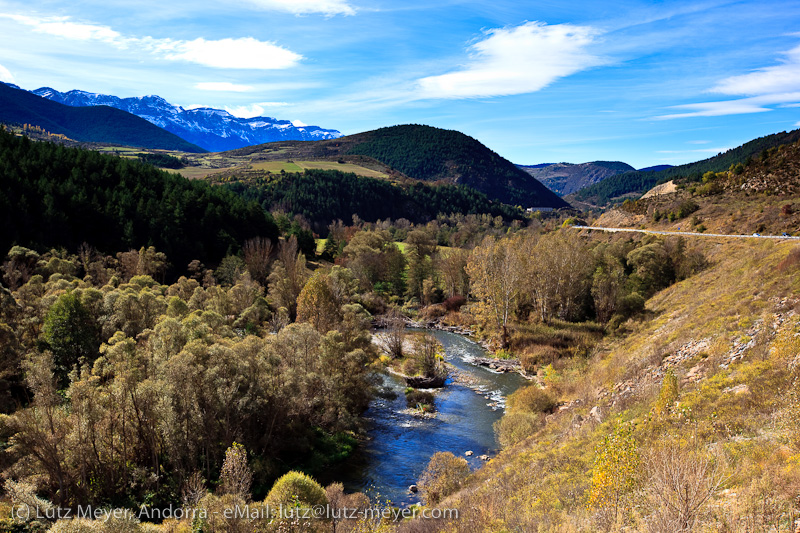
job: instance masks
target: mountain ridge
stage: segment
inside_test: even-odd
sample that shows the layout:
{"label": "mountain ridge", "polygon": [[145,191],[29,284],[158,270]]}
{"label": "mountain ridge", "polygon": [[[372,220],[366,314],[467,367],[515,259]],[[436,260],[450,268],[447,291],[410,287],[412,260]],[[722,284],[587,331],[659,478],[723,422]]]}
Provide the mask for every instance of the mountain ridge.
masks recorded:
{"label": "mountain ridge", "polygon": [[296,126],[290,121],[267,117],[238,118],[224,110],[206,107],[188,109],[172,104],[162,97],[155,95],[122,98],[116,96],[77,90],[61,92],[49,87],[42,87],[31,92],[46,99],[74,107],[83,107],[104,105],[123,110],[140,117],[190,142],[210,151],[226,151],[253,145],[282,140],[317,140],[338,138],[342,136],[341,132],[314,126]]}
{"label": "mountain ridge", "polygon": [[560,196],[570,194],[588,186],[599,182],[609,177],[623,172],[634,171],[634,167],[626,163],[617,161],[595,161],[580,164],[560,163],[536,165],[517,165],[524,171],[543,183],[546,187]]}
{"label": "mountain ridge", "polygon": [[28,124],[40,127],[52,133],[59,133],[77,141],[106,143],[155,149],[177,150],[193,153],[204,152],[204,149],[133,114],[108,106],[96,106],[89,108],[72,107],[40,97],[28,91],[0,83],[0,121],[13,124]]}

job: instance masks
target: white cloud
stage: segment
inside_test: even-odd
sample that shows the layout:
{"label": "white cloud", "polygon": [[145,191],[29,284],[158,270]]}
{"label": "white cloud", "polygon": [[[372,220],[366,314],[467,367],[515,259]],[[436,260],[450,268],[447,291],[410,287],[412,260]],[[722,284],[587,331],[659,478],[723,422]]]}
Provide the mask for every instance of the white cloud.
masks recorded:
{"label": "white cloud", "polygon": [[226,39],[211,41],[200,38],[190,41],[172,41],[166,40],[156,46],[158,50],[165,52],[164,58],[170,60],[183,60],[215,68],[254,69],[285,69],[293,66],[301,60],[302,56],[273,43],[261,41],[249,38]]}
{"label": "white cloud", "polygon": [[195,85],[195,88],[206,91],[236,92],[247,92],[253,89],[251,86],[229,83],[231,82],[200,82]]}
{"label": "white cloud", "polygon": [[32,28],[34,32],[51,35],[72,40],[105,42],[119,49],[127,49],[131,48],[147,51],[160,59],[178,61],[185,61],[209,67],[225,69],[255,69],[264,70],[289,68],[296,65],[304,57],[272,42],[260,41],[249,37],[232,39],[210,40],[199,38],[192,41],[125,36],[106,26],[87,23],[73,23],[67,17],[40,18],[18,15],[0,14],[1,18],[8,18]]}
{"label": "white cloud", "polygon": [[299,120],[292,120],[291,122],[293,126],[298,128],[307,126],[308,125]]}
{"label": "white cloud", "polygon": [[778,65],[762,68],[748,74],[733,76],[720,81],[711,91],[730,95],[759,95],[800,91],[800,45],[784,53],[785,59]]}
{"label": "white cloud", "polygon": [[767,112],[772,110],[771,105],[793,102],[800,102],[800,92],[773,94],[754,97],[723,101],[717,101],[680,105],[670,107],[681,112],[652,117],[657,120],[664,120],[680,118],[721,116]]}
{"label": "white cloud", "polygon": [[14,77],[8,69],[2,65],[0,65],[0,81],[8,83],[15,83]]}
{"label": "white cloud", "polygon": [[3,14],[0,17],[9,18],[24,25],[32,27],[34,32],[56,36],[74,40],[88,41],[93,40],[108,42],[112,43],[120,40],[122,35],[107,26],[92,24],[72,22],[68,17],[53,17],[45,19],[21,15]]}
{"label": "white cloud", "polygon": [[354,7],[344,0],[247,0],[248,3],[258,8],[268,10],[274,10],[288,12],[297,15],[320,13],[327,16],[342,15],[353,15],[357,12]]}
{"label": "white cloud", "polygon": [[489,30],[486,38],[470,46],[470,60],[461,69],[442,75],[426,77],[417,81],[423,98],[469,98],[520,94],[538,91],[558,79],[608,62],[588,52],[587,48],[594,44],[600,32],[592,27],[567,24],[553,25],[537,22],[529,22],[520,26]]}
{"label": "white cloud", "polygon": [[758,69],[750,73],[728,77],[718,82],[709,92],[746,97],[731,100],[704,102],[671,107],[682,112],[653,117],[657,120],[662,120],[680,118],[721,116],[767,112],[772,110],[773,106],[782,107],[796,107],[800,102],[800,45],[786,52],[780,64]]}
{"label": "white cloud", "polygon": [[239,106],[225,107],[225,110],[232,115],[241,118],[250,118],[262,116],[265,116],[266,108],[275,107],[282,107],[289,106],[289,104],[285,102],[260,102],[254,104]]}

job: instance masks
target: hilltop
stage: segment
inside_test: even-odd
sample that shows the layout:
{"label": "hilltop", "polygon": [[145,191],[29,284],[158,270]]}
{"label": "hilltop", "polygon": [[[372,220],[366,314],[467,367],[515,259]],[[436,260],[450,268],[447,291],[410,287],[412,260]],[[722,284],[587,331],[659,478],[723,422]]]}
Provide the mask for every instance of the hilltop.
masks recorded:
{"label": "hilltop", "polygon": [[365,157],[393,170],[396,175],[427,183],[459,185],[470,187],[504,203],[526,207],[568,207],[568,204],[535,179],[476,140],[460,132],[419,125],[404,125],[384,128],[331,140],[308,142],[287,141],[249,147],[226,153],[226,157],[249,157],[254,162],[301,160],[343,161],[348,157]]}
{"label": "hilltop", "polygon": [[519,165],[522,169],[541,182],[551,190],[560,196],[565,196],[615,175],[626,172],[635,171],[635,168],[623,162],[615,161],[595,161],[581,164],[561,163],[542,165]]}
{"label": "hilltop", "polygon": [[282,140],[301,140],[305,141],[337,138],[343,136],[339,131],[321,128],[317,126],[297,125],[289,121],[268,117],[241,118],[231,115],[228,111],[206,107],[187,109],[172,104],[157,95],[126,98],[77,90],[60,92],[48,87],[42,87],[31,92],[52,101],[74,107],[108,106],[125,111],[140,117],[186,140],[212,152],[230,150],[252,145]]}
{"label": "hilltop", "polygon": [[696,162],[672,167],[663,170],[652,172],[641,171],[618,174],[570,195],[569,201],[575,200],[596,205],[605,205],[612,201],[639,196],[657,184],[679,178],[699,179],[703,174],[710,171],[717,172],[728,170],[731,166],[748,161],[748,159],[758,156],[764,151],[785,144],[790,144],[800,140],[800,129],[787,132],[782,132],[758,138],[710,158]]}
{"label": "hilltop", "polygon": [[139,117],[124,111],[105,106],[91,107],[72,107],[45,99],[24,90],[0,83],[0,122],[10,124],[29,125],[36,126],[55,134],[62,134],[76,141],[112,144],[154,149],[177,150],[194,153],[204,152],[205,150]]}

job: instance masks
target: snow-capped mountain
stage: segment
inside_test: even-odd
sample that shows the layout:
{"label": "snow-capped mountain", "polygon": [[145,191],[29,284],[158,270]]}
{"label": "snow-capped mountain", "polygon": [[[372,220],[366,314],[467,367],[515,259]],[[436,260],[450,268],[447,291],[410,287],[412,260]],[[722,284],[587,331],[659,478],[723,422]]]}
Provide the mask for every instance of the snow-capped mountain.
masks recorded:
{"label": "snow-capped mountain", "polygon": [[343,136],[339,131],[312,126],[295,126],[289,121],[266,117],[238,118],[223,110],[208,108],[187,109],[171,104],[162,98],[156,95],[127,98],[121,98],[111,95],[98,94],[77,90],[73,90],[63,93],[47,87],[31,91],[37,95],[59,103],[75,107],[80,107],[104,105],[123,110],[138,116],[186,140],[210,151],[225,151],[263,143],[285,140],[314,140],[333,139]]}

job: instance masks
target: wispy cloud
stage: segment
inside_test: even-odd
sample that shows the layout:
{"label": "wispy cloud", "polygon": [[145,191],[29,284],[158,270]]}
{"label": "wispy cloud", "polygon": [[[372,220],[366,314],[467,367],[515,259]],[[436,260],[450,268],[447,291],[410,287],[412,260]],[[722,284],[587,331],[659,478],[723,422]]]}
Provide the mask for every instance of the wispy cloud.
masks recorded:
{"label": "wispy cloud", "polygon": [[558,79],[592,67],[607,64],[606,60],[589,52],[588,48],[595,43],[601,32],[593,27],[567,24],[549,25],[539,22],[529,22],[519,26],[489,30],[486,38],[469,46],[470,59],[462,68],[442,75],[425,77],[417,81],[421,96],[427,98],[470,98],[520,94],[538,91]]}
{"label": "wispy cloud", "polygon": [[7,18],[29,27],[35,32],[78,41],[96,41],[106,43],[120,50],[131,49],[144,50],[163,60],[178,61],[185,61],[209,67],[224,69],[256,69],[260,70],[285,69],[294,66],[302,60],[302,56],[272,42],[262,41],[249,37],[217,40],[195,39],[191,41],[126,36],[106,26],[89,23],[71,21],[68,17],[58,17],[46,18],[9,14],[0,14],[0,18]]}
{"label": "wispy cloud", "polygon": [[228,82],[200,82],[195,85],[195,88],[202,90],[209,91],[232,92],[247,92],[253,90],[252,86],[236,84]]}
{"label": "wispy cloud", "polygon": [[14,77],[8,69],[2,65],[0,65],[0,81],[8,83],[15,83]]}
{"label": "wispy cloud", "polygon": [[751,73],[729,77],[719,82],[710,91],[730,95],[759,95],[800,91],[800,45],[783,54],[781,64],[758,69]]}
{"label": "wispy cloud", "polygon": [[668,154],[704,154],[708,153],[715,154],[724,152],[730,149],[732,147],[722,147],[720,148],[707,148],[703,149],[681,150],[659,150],[655,153]]}
{"label": "wispy cloud", "polygon": [[354,15],[356,12],[356,8],[344,0],[246,0],[247,3],[260,9],[282,11],[297,15],[314,14],[318,13],[326,16],[345,15]]}
{"label": "wispy cloud", "polygon": [[771,105],[782,104],[790,102],[800,102],[800,92],[772,94],[754,97],[723,101],[715,101],[680,105],[670,107],[680,112],[652,117],[656,120],[664,120],[694,117],[708,117],[734,115],[767,112],[772,110]]}
{"label": "wispy cloud", "polygon": [[730,100],[704,102],[671,107],[682,112],[662,115],[653,118],[659,120],[694,117],[707,117],[758,113],[771,111],[774,107],[795,107],[800,101],[800,45],[783,54],[780,64],[761,68],[749,73],[725,78],[712,87],[709,92],[733,96],[744,96],[746,97]]}

